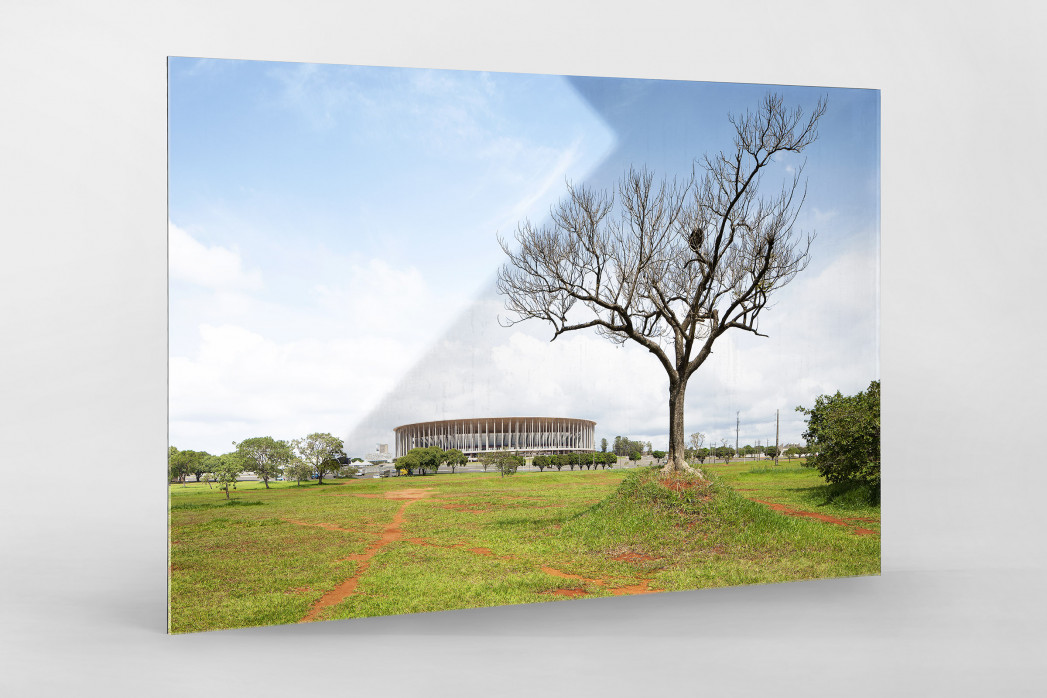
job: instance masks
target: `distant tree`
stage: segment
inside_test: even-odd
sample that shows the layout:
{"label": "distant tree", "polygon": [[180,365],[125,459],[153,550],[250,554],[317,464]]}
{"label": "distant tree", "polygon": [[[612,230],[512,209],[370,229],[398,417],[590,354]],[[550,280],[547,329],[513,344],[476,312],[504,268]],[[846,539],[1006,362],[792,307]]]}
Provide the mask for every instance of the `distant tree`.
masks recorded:
{"label": "distant tree", "polygon": [[[351,463],[364,463],[365,461],[364,459],[357,457],[355,457],[350,460]],[[385,461],[381,461],[379,462],[383,462]]]}
{"label": "distant tree", "polygon": [[220,490],[224,490],[227,500],[230,499],[230,488],[235,489],[237,481],[244,469],[244,460],[237,451],[218,456],[216,461],[212,465],[213,469],[213,474]]}
{"label": "distant tree", "polygon": [[634,450],[628,455],[629,461],[639,461],[641,458],[641,454],[639,450]]}
{"label": "distant tree", "polygon": [[545,455],[536,455],[532,460],[532,465],[538,468],[540,472],[544,472],[544,468],[550,467],[549,456]]}
{"label": "distant tree", "polygon": [[439,466],[445,461],[445,452],[441,449],[437,447],[420,447],[411,449],[407,455],[413,454],[417,457],[418,461],[417,469],[423,474],[431,471],[434,475],[438,470]]}
{"label": "distant tree", "polygon": [[461,450],[452,448],[445,451],[444,454],[444,461],[450,468],[453,475],[456,467],[464,466],[468,462],[468,458]]}
{"label": "distant tree", "polygon": [[601,441],[601,452],[607,452],[608,446],[608,442],[606,438],[602,438]]}
{"label": "distant tree", "polygon": [[294,480],[299,487],[301,482],[310,480],[312,475],[313,469],[311,465],[301,459],[296,457],[289,464],[284,467],[284,476],[288,481]]}
{"label": "distant tree", "polygon": [[727,444],[726,440],[724,440],[721,445],[715,449],[715,457],[719,460],[723,460],[726,466],[735,454],[735,449]]}
{"label": "distant tree", "polygon": [[501,476],[513,475],[517,472],[518,468],[524,466],[524,458],[516,453],[510,452],[504,452],[498,454],[496,462],[497,469]]}
{"label": "distant tree", "polygon": [[563,454],[558,454],[550,456],[550,464],[558,470],[556,471],[561,471],[564,466],[569,464],[567,457]]}
{"label": "distant tree", "polygon": [[856,482],[870,485],[878,498],[880,483],[880,381],[872,381],[867,389],[852,396],[844,396],[838,391],[834,396],[820,395],[811,409],[796,407],[807,416],[807,429],[803,435],[814,454],[807,460],[807,465],[815,467],[828,483]]}
{"label": "distant tree", "polygon": [[706,435],[700,432],[696,432],[689,435],[689,445],[695,452],[702,448]]}
{"label": "distant tree", "polygon": [[202,475],[210,470],[209,462],[212,457],[207,451],[193,451],[192,454],[189,470],[195,477],[196,482],[200,482]]}
{"label": "distant tree", "polygon": [[421,468],[421,461],[416,451],[419,449],[412,449],[408,453],[400,457],[395,460],[396,469],[405,471],[407,475],[412,475],[414,471]]}
{"label": "distant tree", "polygon": [[276,440],[269,436],[246,439],[238,443],[234,442],[237,453],[241,458],[244,469],[252,471],[263,480],[265,487],[269,489],[269,480],[274,479],[280,475],[284,466],[289,465],[295,457],[290,446],[286,441]]}
{"label": "distant tree", "polygon": [[651,452],[651,455],[656,459],[660,460],[666,456],[666,452],[664,451],[656,450]]}
{"label": "distant tree", "polygon": [[168,472],[169,476],[168,478],[169,482],[178,482],[184,485],[185,478],[188,474],[188,459],[183,452],[173,446],[169,446]]}
{"label": "distant tree", "polygon": [[604,456],[604,463],[605,467],[612,467],[618,464],[618,457],[613,453],[605,453]]}
{"label": "distant tree", "polygon": [[340,467],[339,459],[345,457],[343,440],[328,433],[313,433],[301,439],[294,440],[292,444],[295,455],[305,462],[311,465],[318,478],[318,484],[322,485],[323,475]]}
{"label": "distant tree", "polygon": [[696,456],[700,463],[704,464],[711,454],[711,449],[706,447],[702,447],[696,451]]}

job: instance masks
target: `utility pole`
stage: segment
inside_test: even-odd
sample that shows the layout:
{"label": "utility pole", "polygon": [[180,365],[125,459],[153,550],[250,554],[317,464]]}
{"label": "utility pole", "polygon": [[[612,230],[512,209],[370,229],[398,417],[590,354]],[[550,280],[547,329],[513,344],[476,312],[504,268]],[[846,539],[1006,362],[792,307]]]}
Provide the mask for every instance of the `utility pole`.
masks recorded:
{"label": "utility pole", "polygon": [[780,451],[779,440],[779,410],[776,410],[776,435],[774,463],[776,467],[778,465],[779,449]]}
{"label": "utility pole", "polygon": [[739,432],[740,416],[739,418],[740,412],[736,410],[736,443],[735,452],[737,457],[739,449],[739,438],[738,436]]}

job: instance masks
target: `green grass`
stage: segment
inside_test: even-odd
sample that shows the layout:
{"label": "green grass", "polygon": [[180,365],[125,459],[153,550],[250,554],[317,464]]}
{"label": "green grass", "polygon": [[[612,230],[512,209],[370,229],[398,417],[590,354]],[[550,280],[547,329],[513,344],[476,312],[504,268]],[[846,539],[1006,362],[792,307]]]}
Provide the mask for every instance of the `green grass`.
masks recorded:
{"label": "green grass", "polygon": [[[562,592],[606,597],[625,587],[672,590],[879,573],[879,541],[877,536],[857,536],[847,527],[781,515],[749,500],[736,487],[787,499],[792,507],[818,498],[807,468],[753,474],[732,464],[723,472],[711,467],[712,484],[670,491],[651,469],[528,473],[503,478],[494,473],[339,481],[321,486],[275,483],[270,489],[243,482],[230,499],[205,485],[171,486],[170,630],[180,632],[298,622],[326,592],[366,567],[353,594],[320,612],[321,620],[560,600]],[[405,501],[381,498],[387,491],[429,489],[429,496],[406,505],[399,539],[381,547],[365,562],[346,560],[373,545]],[[835,497],[832,510],[867,513],[867,509],[849,509]]]}

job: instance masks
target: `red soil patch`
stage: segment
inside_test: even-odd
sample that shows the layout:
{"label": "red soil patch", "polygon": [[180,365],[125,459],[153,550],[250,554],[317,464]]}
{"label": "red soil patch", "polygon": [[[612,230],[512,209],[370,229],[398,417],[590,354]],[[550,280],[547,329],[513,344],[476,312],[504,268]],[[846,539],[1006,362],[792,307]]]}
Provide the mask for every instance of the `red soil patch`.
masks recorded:
{"label": "red soil patch", "polygon": [[556,577],[567,579],[572,579],[607,588],[614,596],[654,593],[658,591],[649,588],[651,580],[647,579],[642,579],[639,584],[613,588],[609,588],[606,580],[584,578],[584,577],[563,572],[547,566],[542,566],[541,570],[546,573]]}
{"label": "red soil patch", "polygon": [[478,547],[476,548],[466,548],[465,550],[472,553],[485,556],[492,556],[493,554],[491,550],[486,548]]}
{"label": "red soil patch", "polygon": [[[825,522],[849,527],[853,525],[850,521],[844,519],[817,513],[793,509],[781,504],[760,499],[752,498],[753,501],[763,504],[780,513],[795,517],[810,518]],[[879,535],[876,531],[863,528],[855,528],[853,532],[859,535]],[[867,521],[870,519],[853,519]]]}
{"label": "red soil patch", "polygon": [[338,604],[354,592],[361,577],[369,566],[370,561],[381,548],[399,539],[406,508],[413,503],[427,496],[431,490],[419,489],[403,489],[384,493],[385,498],[404,501],[391,522],[384,530],[377,541],[361,554],[349,556],[343,559],[358,562],[356,573],[328,592],[315,603],[307,614],[298,622],[312,622],[324,608]]}

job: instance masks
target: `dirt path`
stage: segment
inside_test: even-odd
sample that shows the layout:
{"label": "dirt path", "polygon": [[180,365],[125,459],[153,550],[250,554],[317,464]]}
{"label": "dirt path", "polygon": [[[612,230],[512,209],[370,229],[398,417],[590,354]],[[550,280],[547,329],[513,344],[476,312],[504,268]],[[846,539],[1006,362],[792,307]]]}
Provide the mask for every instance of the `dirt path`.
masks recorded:
{"label": "dirt path", "polygon": [[[342,560],[358,562],[355,574],[338,585],[319,599],[299,622],[303,623],[315,620],[323,609],[338,604],[354,592],[361,577],[366,571],[372,558],[382,548],[400,538],[402,534],[401,528],[406,508],[415,502],[427,497],[431,493],[431,489],[404,489],[384,493],[384,498],[404,501],[393,519],[386,527],[378,539],[362,553],[342,558]],[[292,523],[316,526],[330,530],[343,531],[347,530],[327,524],[313,524],[288,520]],[[355,495],[373,497],[378,495]]]}
{"label": "dirt path", "polygon": [[[351,496],[400,500],[404,502],[377,540],[362,553],[345,557],[340,561],[354,561],[358,563],[355,573],[322,596],[298,623],[312,622],[317,619],[322,611],[343,601],[355,592],[361,578],[367,570],[371,560],[380,549],[402,538],[402,526],[407,507],[419,500],[430,497],[431,489],[407,489],[392,491],[382,494],[355,494]],[[651,579],[642,578],[637,584],[611,588],[608,580],[587,578],[563,572],[543,564],[540,571],[558,578],[576,580],[605,588],[616,596],[655,593],[660,590],[650,588]],[[439,545],[420,538],[412,538],[404,541],[418,545],[456,549],[482,556],[505,560],[514,560],[513,556],[495,556],[490,549],[479,547],[465,547],[465,544]],[[328,523],[317,523],[291,519],[283,520],[297,525],[317,527],[338,532],[356,532]],[[580,589],[556,589],[553,594],[570,597],[587,596],[587,591]]]}
{"label": "dirt path", "polygon": [[864,522],[870,522],[869,518],[856,517],[852,519],[844,519],[818,513],[794,509],[788,507],[784,505],[769,501],[746,496],[751,500],[767,506],[773,510],[790,516],[815,519],[824,522],[854,528],[853,533],[860,535],[880,535],[877,531],[865,528],[853,526],[855,521]]}

